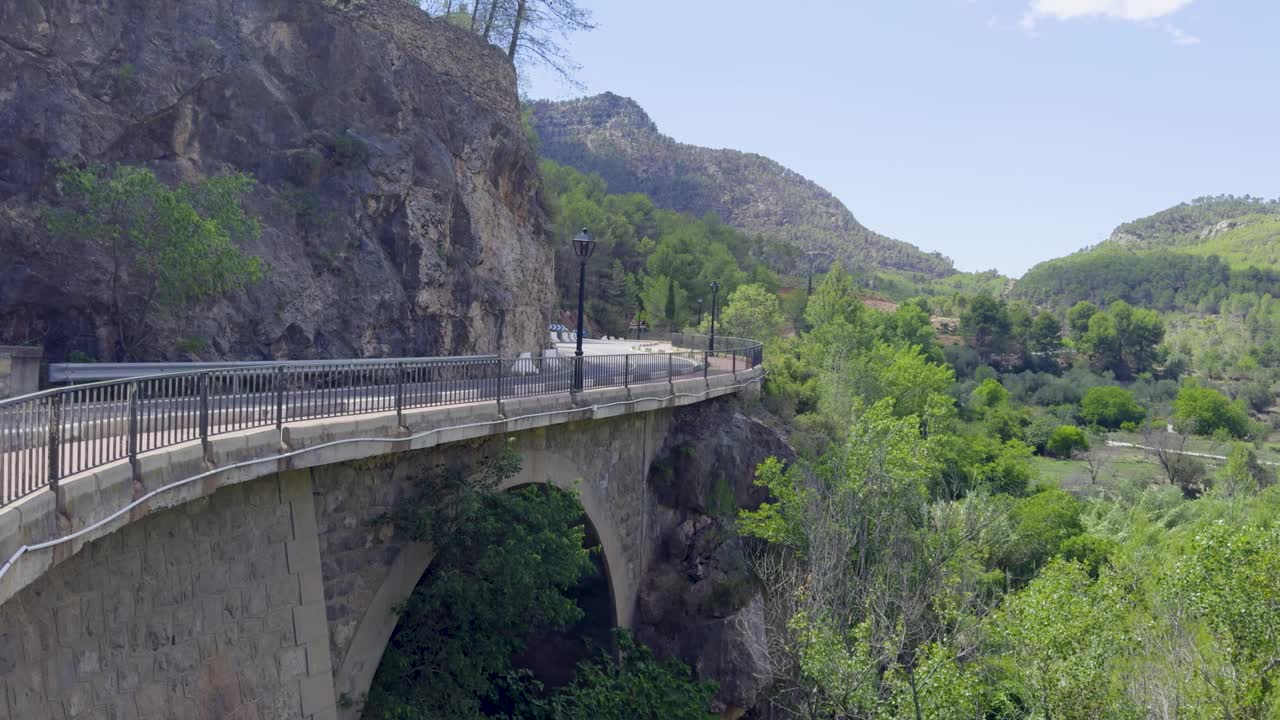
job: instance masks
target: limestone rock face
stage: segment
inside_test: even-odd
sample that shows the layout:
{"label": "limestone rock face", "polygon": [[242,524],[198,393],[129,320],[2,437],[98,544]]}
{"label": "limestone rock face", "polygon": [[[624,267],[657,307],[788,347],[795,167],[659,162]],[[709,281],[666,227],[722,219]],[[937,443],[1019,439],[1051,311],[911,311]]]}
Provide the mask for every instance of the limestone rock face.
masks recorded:
{"label": "limestone rock face", "polygon": [[247,204],[263,220],[262,238],[244,249],[266,261],[266,279],[246,292],[159,322],[141,359],[291,358],[491,353],[515,354],[540,348],[553,298],[552,262],[534,155],[521,133],[514,71],[501,52],[399,0],[366,0],[337,8],[319,0],[107,0],[97,3],[21,0],[0,6],[0,343],[43,343],[54,361],[74,351],[111,360],[116,346],[110,319],[108,263],[96,249],[47,235],[38,208],[55,200],[53,160],[144,165],[169,182],[238,169],[259,180]]}
{"label": "limestone rock face", "polygon": [[738,718],[750,709],[771,680],[772,670],[766,644],[763,595],[746,561],[745,549],[731,522],[739,507],[757,507],[767,495],[753,484],[755,467],[770,455],[791,462],[795,452],[773,430],[748,416],[736,401],[718,401],[685,407],[679,415],[652,467],[649,480],[659,506],[656,520],[662,540],[655,561],[649,564],[637,601],[636,636],[662,655],[676,657],[692,666],[700,678],[717,681],[719,688],[712,710],[727,718]]}

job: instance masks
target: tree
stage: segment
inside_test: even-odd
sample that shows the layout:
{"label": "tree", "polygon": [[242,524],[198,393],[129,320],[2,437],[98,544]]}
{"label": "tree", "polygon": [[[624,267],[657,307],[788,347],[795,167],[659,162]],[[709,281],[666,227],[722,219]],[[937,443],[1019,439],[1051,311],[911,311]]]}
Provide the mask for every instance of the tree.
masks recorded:
{"label": "tree", "polygon": [[1062,326],[1057,317],[1048,312],[1041,312],[1035,316],[1031,326],[1028,342],[1029,349],[1036,353],[1054,353],[1062,347]]}
{"label": "tree", "polygon": [[1211,435],[1218,431],[1223,431],[1237,438],[1246,437],[1249,433],[1249,419],[1242,401],[1233,402],[1217,390],[1202,385],[1194,378],[1182,386],[1174,402],[1174,417],[1187,425],[1191,432],[1200,435]]}
{"label": "tree", "polygon": [[961,332],[969,343],[979,354],[984,361],[989,360],[991,356],[1004,350],[1008,343],[1012,325],[1008,309],[1004,303],[988,295],[983,294],[975,297],[960,315]]}
{"label": "tree", "polygon": [[408,540],[431,544],[437,551],[427,575],[401,607],[395,631],[375,675],[362,716],[382,720],[416,717],[467,720],[478,717],[482,698],[489,695],[495,677],[510,670],[512,656],[524,649],[526,640],[532,633],[563,629],[580,619],[583,613],[566,593],[594,569],[587,549],[583,547],[585,529],[578,500],[569,493],[544,486],[529,486],[499,492],[500,483],[518,473],[522,459],[508,447],[476,467],[431,469],[416,480],[420,501],[403,503],[382,520]]}
{"label": "tree", "polygon": [[656,660],[648,648],[634,641],[626,631],[617,631],[618,660],[608,653],[601,653],[596,659],[580,662],[573,683],[558,690],[545,706],[546,715],[526,710],[516,716],[527,720],[709,720],[708,709],[716,689],[716,684],[696,680],[687,666],[675,659]]}
{"label": "tree", "polygon": [[107,255],[111,312],[116,332],[114,354],[119,361],[139,355],[146,344],[157,316],[179,314],[195,304],[234,292],[261,279],[263,273],[260,260],[241,251],[237,245],[257,238],[262,231],[257,219],[244,211],[240,200],[255,186],[252,177],[241,173],[226,173],[171,188],[146,168],[122,165],[107,170],[99,166],[80,168],[62,163],[56,184],[66,204],[46,210],[45,217],[50,232],[97,247]]}
{"label": "tree", "polygon": [[1068,459],[1078,451],[1089,450],[1089,442],[1084,432],[1078,427],[1067,425],[1058,427],[1052,434],[1046,444],[1046,450],[1051,454],[1059,458]]}
{"label": "tree", "polygon": [[1006,405],[1009,400],[1009,392],[999,381],[993,378],[987,378],[972,392],[970,401],[972,406],[983,411]]}
{"label": "tree", "polygon": [[1067,323],[1072,340],[1078,342],[1088,332],[1090,319],[1100,310],[1097,306],[1087,301],[1079,301],[1069,309],[1067,316]]}
{"label": "tree", "polygon": [[1128,376],[1149,371],[1160,358],[1159,347],[1164,338],[1165,332],[1164,324],[1159,315],[1153,310],[1142,308],[1134,308],[1122,300],[1118,300],[1109,307],[1108,313],[1113,319],[1120,345],[1119,351],[1121,361]]}
{"label": "tree", "polygon": [[669,277],[667,279],[666,299],[664,305],[664,317],[667,321],[668,329],[669,332],[674,332],[677,310],[675,283],[673,278]]}
{"label": "tree", "polygon": [[746,284],[738,287],[729,297],[720,317],[720,329],[726,336],[734,336],[764,341],[776,337],[781,330],[784,320],[778,297],[761,286],[754,284]]}
{"label": "tree", "polygon": [[1090,720],[1097,718],[1130,716],[1122,698],[1110,695],[1110,666],[1113,658],[1122,655],[1126,639],[1121,621],[1127,606],[1120,588],[1104,579],[1093,581],[1086,566],[1076,562],[1059,560],[1048,565],[1027,587],[1009,597],[990,624],[998,668],[1002,671],[1008,690],[1026,706],[1025,717],[1059,720]]}
{"label": "tree", "polygon": [[1129,390],[1116,386],[1099,386],[1088,389],[1081,403],[1081,415],[1088,424],[1114,430],[1127,423],[1139,424],[1146,418],[1146,411],[1138,404]]}

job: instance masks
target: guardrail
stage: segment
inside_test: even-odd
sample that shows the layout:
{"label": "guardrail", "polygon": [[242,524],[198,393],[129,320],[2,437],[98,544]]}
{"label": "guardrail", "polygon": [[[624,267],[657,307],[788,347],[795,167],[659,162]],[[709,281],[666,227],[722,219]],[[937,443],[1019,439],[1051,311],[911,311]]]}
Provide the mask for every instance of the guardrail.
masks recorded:
{"label": "guardrail", "polygon": [[120,460],[135,462],[142,453],[199,439],[208,449],[209,438],[232,432],[320,418],[395,411],[401,424],[407,409],[491,401],[571,392],[577,363],[581,364],[584,390],[731,373],[752,369],[762,361],[760,342],[716,337],[716,352],[710,352],[703,336],[675,335],[660,340],[671,345],[672,352],[609,355],[502,358],[494,357],[401,359],[237,364],[230,367],[161,374],[65,387],[0,401],[0,508],[45,487],[56,488],[58,480]]}

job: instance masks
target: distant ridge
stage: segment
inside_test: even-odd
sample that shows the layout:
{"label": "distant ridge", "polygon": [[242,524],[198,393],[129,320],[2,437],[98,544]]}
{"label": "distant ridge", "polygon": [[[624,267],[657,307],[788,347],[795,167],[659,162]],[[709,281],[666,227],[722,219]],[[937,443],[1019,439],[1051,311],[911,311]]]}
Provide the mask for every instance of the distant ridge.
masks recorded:
{"label": "distant ridge", "polygon": [[679,143],[661,133],[651,118],[635,101],[609,92],[595,96],[570,101],[539,101],[532,104],[532,125],[540,137],[542,156],[582,171],[602,175],[613,193],[639,192],[649,196],[657,206],[691,214],[715,213],[728,225],[805,249],[831,251],[854,269],[876,269],[917,274],[937,278],[956,273],[952,260],[874,232],[861,225],[843,203],[814,182],[768,158],[729,149],[712,149]]}

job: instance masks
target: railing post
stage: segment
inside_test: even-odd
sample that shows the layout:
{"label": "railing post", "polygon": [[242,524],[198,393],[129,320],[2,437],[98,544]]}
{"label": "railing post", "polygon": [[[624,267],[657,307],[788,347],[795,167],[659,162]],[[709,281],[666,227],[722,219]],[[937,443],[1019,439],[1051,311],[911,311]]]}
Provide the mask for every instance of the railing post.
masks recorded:
{"label": "railing post", "polygon": [[624,355],[624,387],[629,389],[629,379],[630,357],[629,353],[628,355]]}
{"label": "railing post", "polygon": [[668,360],[668,378],[669,384],[673,383],[673,360],[674,352],[667,354]]}
{"label": "railing post", "polygon": [[63,397],[63,393],[55,393],[50,398],[47,435],[48,441],[48,478],[51,489],[56,492],[60,473],[59,468],[61,414]]}
{"label": "railing post", "polygon": [[284,366],[278,366],[274,375],[275,424],[277,431],[281,430],[283,422],[284,398]]}
{"label": "railing post", "polygon": [[209,373],[198,374],[199,398],[199,432],[203,456],[206,461],[211,461],[211,456],[209,438]]}
{"label": "railing post", "polygon": [[736,380],[737,364],[736,360],[737,356],[737,351],[731,352],[732,364],[732,372]]}
{"label": "railing post", "polygon": [[[497,364],[497,382],[496,401],[498,414],[502,415],[503,384],[505,375],[503,359],[499,357],[494,360]],[[519,358],[514,361],[519,364]]]}
{"label": "railing post", "polygon": [[703,355],[704,382],[708,382],[709,370],[709,364],[710,358],[708,352],[704,350]]}
{"label": "railing post", "polygon": [[397,427],[404,427],[403,414],[404,380],[405,370],[403,362],[397,362],[395,368],[395,394],[394,398],[397,423]]}
{"label": "railing post", "polygon": [[138,451],[138,383],[130,382],[127,387],[127,419],[128,427],[127,448],[128,458],[132,466],[136,464]]}

